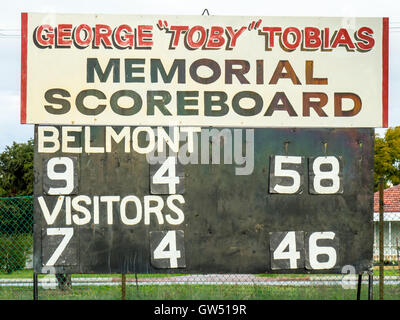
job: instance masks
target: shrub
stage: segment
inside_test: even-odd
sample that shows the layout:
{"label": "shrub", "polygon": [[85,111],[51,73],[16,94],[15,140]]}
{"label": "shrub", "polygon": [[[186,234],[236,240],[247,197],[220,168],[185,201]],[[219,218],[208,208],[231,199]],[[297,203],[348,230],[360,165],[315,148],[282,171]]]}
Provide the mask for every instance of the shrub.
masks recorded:
{"label": "shrub", "polygon": [[31,252],[32,244],[33,240],[31,235],[24,235],[8,236],[2,235],[4,236],[0,236],[0,271],[6,273],[11,273],[15,271],[23,269],[25,266],[28,256]]}

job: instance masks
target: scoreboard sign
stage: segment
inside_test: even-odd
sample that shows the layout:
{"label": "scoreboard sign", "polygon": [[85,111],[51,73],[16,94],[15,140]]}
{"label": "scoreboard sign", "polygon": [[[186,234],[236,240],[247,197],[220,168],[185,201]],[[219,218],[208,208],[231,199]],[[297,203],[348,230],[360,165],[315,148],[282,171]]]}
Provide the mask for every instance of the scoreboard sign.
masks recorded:
{"label": "scoreboard sign", "polygon": [[60,125],[159,126],[268,127],[300,127],[365,128],[388,127],[388,18],[295,17],[179,16],[76,14],[54,14],[22,13],[22,44],[21,123]]}
{"label": "scoreboard sign", "polygon": [[37,126],[35,127],[34,238],[34,270],[40,273],[50,269],[62,273],[263,273],[267,272],[302,273],[340,273],[342,266],[351,265],[358,271],[368,270],[372,265],[373,227],[372,223],[373,201],[373,129],[282,129],[199,128],[185,127],[179,128],[115,126]]}

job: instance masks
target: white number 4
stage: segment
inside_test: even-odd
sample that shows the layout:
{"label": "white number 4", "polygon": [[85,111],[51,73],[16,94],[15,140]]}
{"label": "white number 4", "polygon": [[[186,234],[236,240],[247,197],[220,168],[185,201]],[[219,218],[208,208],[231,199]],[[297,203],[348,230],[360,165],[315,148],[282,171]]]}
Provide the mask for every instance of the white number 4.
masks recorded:
{"label": "white number 4", "polygon": [[171,268],[178,268],[178,259],[181,258],[181,251],[176,249],[176,231],[168,231],[157,247],[155,248],[154,253],[154,259],[169,259],[170,267]]}
{"label": "white number 4", "polygon": [[[176,158],[174,157],[168,157],[162,164],[161,166],[156,172],[153,177],[153,184],[168,184],[169,194],[176,194],[176,185],[179,184],[180,180],[178,176],[176,176]],[[168,172],[168,176],[164,174]]]}
{"label": "white number 4", "polygon": [[289,231],[280,243],[273,253],[273,259],[276,260],[289,260],[290,269],[296,269],[298,268],[297,264],[297,260],[300,259],[300,251],[296,251],[296,235],[295,231]]}

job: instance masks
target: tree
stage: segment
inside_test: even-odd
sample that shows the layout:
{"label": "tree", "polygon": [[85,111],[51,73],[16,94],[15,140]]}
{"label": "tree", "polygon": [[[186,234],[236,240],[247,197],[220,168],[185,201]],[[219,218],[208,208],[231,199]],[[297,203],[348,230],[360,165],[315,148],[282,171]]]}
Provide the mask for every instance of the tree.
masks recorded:
{"label": "tree", "polygon": [[375,135],[374,179],[375,183],[374,187],[376,192],[378,188],[378,183],[379,177],[383,177],[385,181],[385,188],[389,186],[388,182],[389,183],[396,185],[400,183],[400,126],[395,127],[387,129],[384,138]]}
{"label": "tree", "polygon": [[25,143],[15,143],[11,146],[7,146],[4,152],[0,153],[0,197],[9,197],[1,199],[0,206],[0,235],[7,235],[7,236],[28,234],[32,234],[33,216],[33,203],[32,199],[28,197],[20,198],[13,198],[17,196],[29,196],[33,194],[33,162],[34,144],[32,139]]}
{"label": "tree", "polygon": [[0,153],[0,197],[6,197],[1,199],[0,204],[0,272],[5,272],[10,273],[24,268],[27,256],[32,248],[33,214],[33,202],[31,197],[20,197],[16,198],[16,196],[28,196],[33,194],[33,159],[34,147],[33,140],[30,140],[26,143],[15,143],[11,146],[7,146],[4,152]]}
{"label": "tree", "polygon": [[21,196],[33,195],[33,162],[34,146],[33,139],[29,139],[27,143],[18,143],[14,142],[12,146],[7,146],[4,152],[0,153],[0,197]]}

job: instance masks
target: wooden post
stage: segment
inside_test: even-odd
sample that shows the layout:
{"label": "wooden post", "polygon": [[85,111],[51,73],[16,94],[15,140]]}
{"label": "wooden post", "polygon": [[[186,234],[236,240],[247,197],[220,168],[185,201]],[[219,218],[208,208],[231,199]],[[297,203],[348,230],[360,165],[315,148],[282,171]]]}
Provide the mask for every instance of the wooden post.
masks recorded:
{"label": "wooden post", "polygon": [[121,279],[121,287],[122,293],[121,291],[122,295],[121,300],[126,300],[126,275],[127,274],[123,273]]}
{"label": "wooden post", "polygon": [[383,177],[380,177],[379,184],[379,299],[382,300],[384,299],[384,182]]}
{"label": "wooden post", "polygon": [[400,265],[399,252],[399,248],[398,237],[396,237],[396,247],[397,259],[398,269],[400,273]]}

